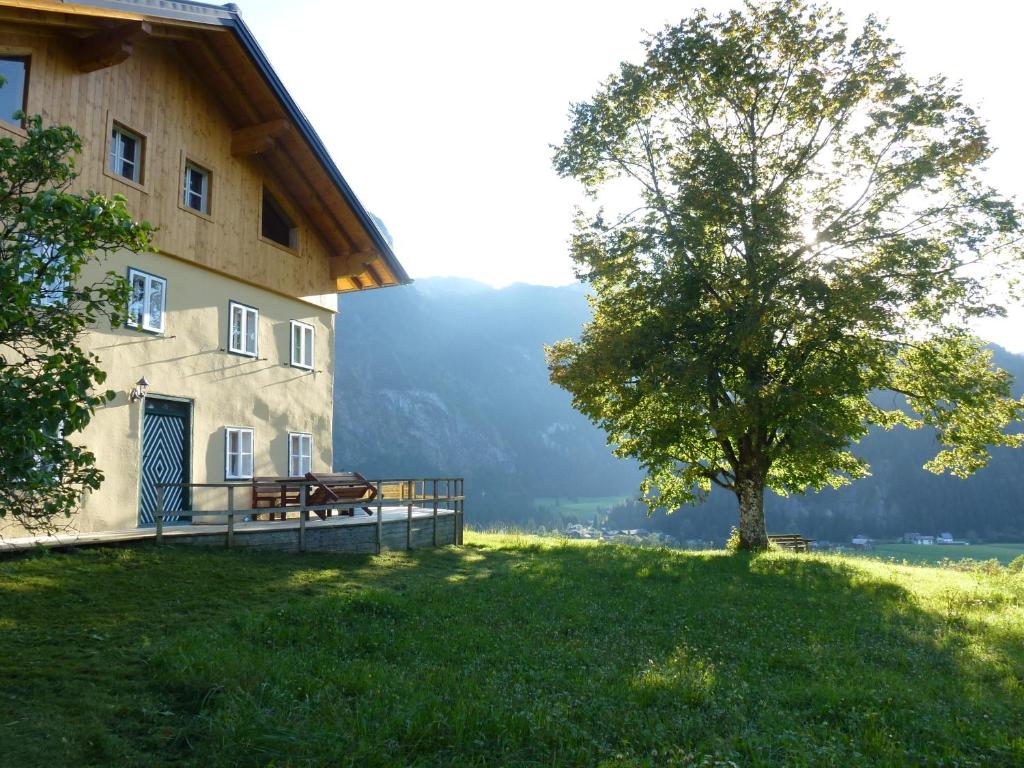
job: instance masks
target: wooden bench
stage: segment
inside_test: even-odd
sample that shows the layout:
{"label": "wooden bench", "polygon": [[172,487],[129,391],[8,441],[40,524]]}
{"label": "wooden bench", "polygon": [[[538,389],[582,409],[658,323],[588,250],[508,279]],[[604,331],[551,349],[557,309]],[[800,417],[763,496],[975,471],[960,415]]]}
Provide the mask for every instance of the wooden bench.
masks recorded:
{"label": "wooden bench", "polygon": [[[301,492],[304,484],[307,489],[307,506],[325,506],[333,502],[344,503],[371,501],[377,497],[376,487],[357,472],[322,474],[315,474],[311,472],[302,477],[254,477],[252,481],[252,508],[256,510],[270,508],[301,507]],[[269,520],[279,519],[285,520],[288,512],[267,512]],[[322,520],[326,519],[333,509],[313,511]],[[337,512],[354,515],[354,508],[341,508]],[[362,506],[365,513],[373,515],[373,509],[368,506]],[[251,513],[254,520],[259,519],[259,511]]]}
{"label": "wooden bench", "polygon": [[773,535],[768,535],[769,542],[773,543],[781,549],[797,552],[809,552],[812,544],[815,540],[808,539],[799,534],[775,534]]}
{"label": "wooden bench", "polygon": [[[255,509],[299,506],[301,499],[301,478],[263,476],[252,478],[252,490],[251,507]],[[273,512],[268,513],[268,519],[274,520],[278,513],[283,521],[286,517],[286,511],[277,513]],[[252,519],[258,519],[259,513],[253,512]]]}

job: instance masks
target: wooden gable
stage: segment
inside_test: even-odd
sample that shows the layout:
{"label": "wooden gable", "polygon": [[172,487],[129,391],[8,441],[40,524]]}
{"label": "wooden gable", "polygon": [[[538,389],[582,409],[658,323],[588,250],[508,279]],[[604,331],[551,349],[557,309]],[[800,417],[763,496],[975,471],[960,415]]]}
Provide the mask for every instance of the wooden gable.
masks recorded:
{"label": "wooden gable", "polygon": [[[0,0],[0,47],[6,51],[26,49],[34,55],[27,107],[50,121],[70,124],[83,135],[82,186],[127,195],[132,213],[161,226],[156,243],[165,252],[291,295],[304,296],[401,284],[410,279],[330,158],[313,130],[284,89],[235,10],[187,3],[128,2],[62,3],[39,0]],[[126,189],[103,171],[112,121],[122,124],[145,137],[148,169],[140,185]],[[256,236],[264,184],[295,219],[301,233],[295,249],[283,249]],[[204,221],[180,207],[182,168],[186,159],[212,170],[212,211]]]}

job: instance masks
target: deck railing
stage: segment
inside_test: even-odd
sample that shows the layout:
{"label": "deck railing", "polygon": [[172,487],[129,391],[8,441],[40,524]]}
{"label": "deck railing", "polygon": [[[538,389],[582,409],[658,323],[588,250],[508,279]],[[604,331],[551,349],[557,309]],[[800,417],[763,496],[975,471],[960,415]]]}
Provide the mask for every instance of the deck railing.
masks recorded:
{"label": "deck railing", "polygon": [[[239,507],[235,500],[238,489],[248,491],[251,505],[253,482],[195,483],[155,483],[156,507],[154,514],[157,543],[163,543],[165,518],[185,515],[193,518],[225,518],[227,527],[226,536],[227,547],[233,547],[237,519],[261,514],[279,514],[298,513],[298,550],[306,551],[306,531],[310,513],[349,510],[354,516],[356,509],[371,508],[376,512],[376,547],[379,554],[383,544],[383,511],[386,503],[389,507],[406,507],[407,549],[412,549],[413,509],[417,506],[425,506],[430,510],[433,524],[433,545],[438,546],[438,516],[441,511],[454,514],[454,543],[462,544],[464,509],[464,477],[443,477],[439,478],[418,478],[386,479],[369,481],[376,491],[374,499],[350,500],[336,500],[326,504],[313,505],[308,503],[310,488],[316,484],[298,477],[293,481],[271,483],[285,490],[299,491],[299,504],[274,507]],[[227,505],[225,509],[201,510],[164,510],[165,491],[169,488],[188,489],[190,498],[194,498],[193,489],[227,489]],[[267,526],[279,525],[280,521],[268,521]]]}

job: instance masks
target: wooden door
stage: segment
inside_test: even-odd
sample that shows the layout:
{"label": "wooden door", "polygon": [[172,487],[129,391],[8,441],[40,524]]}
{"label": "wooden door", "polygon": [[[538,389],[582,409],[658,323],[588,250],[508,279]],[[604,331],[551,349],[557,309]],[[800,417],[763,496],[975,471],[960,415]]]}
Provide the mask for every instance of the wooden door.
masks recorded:
{"label": "wooden door", "polygon": [[[152,397],[145,398],[143,413],[141,479],[139,526],[151,526],[155,524],[154,514],[157,504],[156,483],[190,483],[191,403]],[[165,512],[177,513],[190,510],[190,495],[187,488],[167,487],[164,492],[163,507]],[[188,517],[178,514],[165,515],[165,522],[176,522]]]}

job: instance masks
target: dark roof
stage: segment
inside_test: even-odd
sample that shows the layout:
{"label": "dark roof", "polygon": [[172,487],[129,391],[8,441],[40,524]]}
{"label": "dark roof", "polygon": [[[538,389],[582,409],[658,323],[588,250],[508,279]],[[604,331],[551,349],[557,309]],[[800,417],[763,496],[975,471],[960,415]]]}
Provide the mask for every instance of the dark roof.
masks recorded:
{"label": "dark roof", "polygon": [[392,248],[343,176],[313,127],[286,89],[250,30],[241,18],[239,7],[234,3],[221,5],[193,2],[178,2],[174,0],[73,0],[73,4],[131,13],[140,13],[157,18],[231,28],[271,89],[284,107],[287,113],[324,167],[384,258],[399,284],[411,283],[411,279],[393,252]]}

